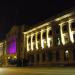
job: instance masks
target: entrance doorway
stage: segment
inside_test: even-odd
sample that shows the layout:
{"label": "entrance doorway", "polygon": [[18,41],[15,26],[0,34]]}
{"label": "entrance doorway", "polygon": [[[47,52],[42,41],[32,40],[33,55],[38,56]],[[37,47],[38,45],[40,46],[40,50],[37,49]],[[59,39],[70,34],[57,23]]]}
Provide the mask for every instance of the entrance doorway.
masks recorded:
{"label": "entrance doorway", "polygon": [[69,51],[70,50],[65,50],[64,55],[64,60],[69,63],[70,56]]}

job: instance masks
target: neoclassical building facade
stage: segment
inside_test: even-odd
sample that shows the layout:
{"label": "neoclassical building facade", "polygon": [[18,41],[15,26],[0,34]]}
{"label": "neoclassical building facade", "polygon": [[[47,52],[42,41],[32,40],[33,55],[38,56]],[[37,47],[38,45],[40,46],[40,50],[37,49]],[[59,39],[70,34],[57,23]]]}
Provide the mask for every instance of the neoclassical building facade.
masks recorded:
{"label": "neoclassical building facade", "polygon": [[24,65],[33,66],[47,66],[51,65],[49,66],[65,65],[75,65],[75,10],[73,9],[74,10],[70,10],[63,13],[55,17],[50,18],[42,22],[35,25],[36,26],[31,28],[24,26],[26,25],[20,26],[16,26],[15,24],[7,34],[6,37],[5,41],[6,40],[4,47],[1,42],[1,44],[0,44],[4,49],[5,50],[4,54],[1,59],[3,58],[3,65],[5,64],[7,66],[14,66],[12,65],[21,66],[26,66]]}
{"label": "neoclassical building facade", "polygon": [[70,65],[75,64],[75,11],[71,11],[70,13],[70,10],[68,14],[67,12],[64,14],[51,19],[49,19],[41,23],[35,25],[37,26],[27,31],[23,32],[24,36],[24,40],[23,49],[25,53],[25,57],[27,60],[28,65],[41,65],[39,66],[44,65],[44,66],[47,65]]}

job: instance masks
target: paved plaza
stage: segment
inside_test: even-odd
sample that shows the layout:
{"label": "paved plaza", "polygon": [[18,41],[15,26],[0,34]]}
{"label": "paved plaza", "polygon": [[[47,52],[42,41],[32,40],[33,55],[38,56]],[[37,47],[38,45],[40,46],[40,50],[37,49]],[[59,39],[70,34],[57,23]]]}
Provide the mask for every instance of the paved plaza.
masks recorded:
{"label": "paved plaza", "polygon": [[0,75],[75,75],[75,68],[69,67],[60,67],[62,68],[58,67],[37,67],[39,68],[35,67],[33,68],[31,67],[28,67],[24,68],[0,68]]}

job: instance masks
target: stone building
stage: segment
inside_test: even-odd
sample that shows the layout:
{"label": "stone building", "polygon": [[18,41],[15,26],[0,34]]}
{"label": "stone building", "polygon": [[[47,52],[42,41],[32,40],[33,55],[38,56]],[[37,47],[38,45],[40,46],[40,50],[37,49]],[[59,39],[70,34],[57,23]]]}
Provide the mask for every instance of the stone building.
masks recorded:
{"label": "stone building", "polygon": [[34,65],[34,66],[38,65],[42,66],[43,64],[43,66],[48,65],[71,65],[75,64],[75,10],[71,10],[64,12],[65,13],[59,15],[55,17],[53,17],[38,24],[36,24],[36,27],[35,27],[24,32],[23,31],[24,37],[23,51],[25,52],[25,57],[27,60],[28,65]]}
{"label": "stone building", "polygon": [[20,26],[14,25],[11,29],[7,34],[6,37],[6,41],[2,47],[4,47],[4,54],[2,58],[3,59],[3,63],[7,66],[26,66],[24,65],[32,66],[30,65],[37,66],[47,66],[51,65],[49,66],[65,65],[75,65],[75,10],[73,9],[70,10],[65,12],[64,12],[59,15],[48,19],[42,22],[35,25],[35,27],[30,28],[25,26],[25,25]]}
{"label": "stone building", "polygon": [[6,37],[6,56],[7,60],[6,58],[7,66],[21,66],[22,62],[22,58],[23,59],[21,55],[22,55],[22,49],[23,51],[22,47],[23,49],[22,44],[23,43],[22,40],[23,39],[22,36],[23,38],[22,33],[22,28],[24,27],[20,26],[17,26],[15,24],[7,34]]}

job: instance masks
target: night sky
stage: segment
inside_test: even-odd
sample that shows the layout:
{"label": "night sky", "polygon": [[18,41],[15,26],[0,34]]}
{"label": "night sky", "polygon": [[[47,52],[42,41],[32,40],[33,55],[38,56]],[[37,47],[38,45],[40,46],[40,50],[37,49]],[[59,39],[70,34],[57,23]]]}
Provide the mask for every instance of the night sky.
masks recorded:
{"label": "night sky", "polygon": [[11,0],[7,1],[9,0],[4,1],[6,2],[0,2],[0,39],[4,39],[6,34],[11,28],[13,25],[20,25],[24,24],[29,26],[33,26],[35,24],[44,20],[48,18],[56,15],[62,12],[63,11],[64,11],[73,7],[75,7],[75,3],[74,0],[16,0],[11,2]]}

